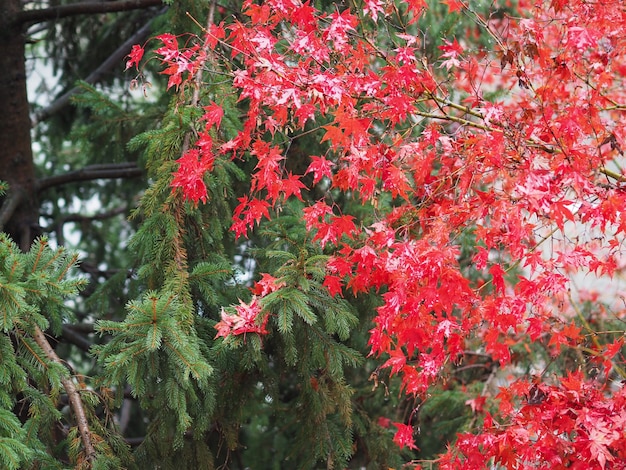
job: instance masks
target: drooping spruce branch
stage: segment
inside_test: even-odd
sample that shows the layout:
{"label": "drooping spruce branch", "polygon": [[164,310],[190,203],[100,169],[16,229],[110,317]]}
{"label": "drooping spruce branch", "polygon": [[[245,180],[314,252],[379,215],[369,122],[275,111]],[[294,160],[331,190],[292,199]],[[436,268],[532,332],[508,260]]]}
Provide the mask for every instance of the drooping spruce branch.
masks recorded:
{"label": "drooping spruce branch", "polygon": [[16,24],[26,25],[73,16],[93,14],[120,12],[162,5],[162,0],[118,0],[109,2],[103,1],[92,2],[88,1],[71,4],[59,5],[54,7],[31,10],[25,10],[19,13],[14,20]]}
{"label": "drooping spruce branch", "polygon": [[[124,57],[128,54],[133,44],[142,43],[148,36],[151,29],[151,19],[133,35],[121,45],[99,66],[82,81],[86,83],[93,84],[97,83],[112,69],[120,66]],[[68,104],[71,98],[80,91],[81,87],[77,86],[68,91],[44,108],[37,111],[31,118],[31,124],[33,128],[59,111]],[[164,13],[165,9],[162,9],[157,15]]]}
{"label": "drooping spruce branch", "polygon": [[40,179],[36,185],[37,191],[42,191],[49,188],[63,185],[75,182],[102,179],[129,178],[135,178],[142,175],[142,170],[133,162],[125,163],[90,165],[79,170]]}

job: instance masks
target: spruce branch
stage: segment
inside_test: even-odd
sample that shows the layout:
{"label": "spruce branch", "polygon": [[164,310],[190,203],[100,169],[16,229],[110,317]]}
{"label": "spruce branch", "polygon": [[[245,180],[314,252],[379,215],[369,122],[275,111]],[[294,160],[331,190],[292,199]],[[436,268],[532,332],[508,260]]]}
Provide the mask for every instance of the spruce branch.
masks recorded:
{"label": "spruce branch", "polygon": [[[82,81],[89,84],[93,84],[99,82],[106,73],[113,68],[121,65],[123,58],[127,55],[134,44],[141,43],[147,38],[151,30],[151,19],[134,34],[114,51],[108,58]],[[75,86],[44,108],[36,112],[31,119],[31,126],[34,127],[59,111],[68,104],[71,98],[80,91],[80,86]],[[162,9],[158,14],[164,13],[165,9]]]}
{"label": "spruce branch", "polygon": [[40,192],[51,187],[59,186],[75,182],[101,179],[134,178],[141,176],[144,172],[133,162],[125,163],[90,165],[79,170],[73,171],[59,175],[56,175],[40,179],[36,184],[36,190]]}
{"label": "spruce branch", "polygon": [[[75,416],[77,426],[85,452],[87,461],[92,464],[96,456],[96,452],[91,439],[91,433],[83,404],[78,391],[68,371],[68,375],[64,375],[60,380],[68,396],[70,404]],[[46,338],[43,332],[39,327],[35,325],[33,335],[34,340],[45,353],[49,360],[65,367],[65,363],[58,356]]]}
{"label": "spruce branch", "polygon": [[121,12],[138,9],[143,9],[148,7],[162,5],[162,0],[116,0],[112,1],[86,1],[77,3],[60,5],[48,8],[28,10],[23,10],[16,16],[15,23],[19,25],[33,24],[51,20],[55,20],[71,16]]}

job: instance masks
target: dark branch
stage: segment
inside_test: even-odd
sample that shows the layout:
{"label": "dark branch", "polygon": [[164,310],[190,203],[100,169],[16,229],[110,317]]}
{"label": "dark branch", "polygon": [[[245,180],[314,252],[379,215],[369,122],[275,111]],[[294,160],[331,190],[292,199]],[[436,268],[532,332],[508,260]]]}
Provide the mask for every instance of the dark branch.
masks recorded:
{"label": "dark branch", "polygon": [[69,325],[62,325],[62,336],[67,342],[72,344],[76,346],[82,350],[87,352],[91,349],[92,344],[87,338],[80,334],[76,331]]}
{"label": "dark branch", "polygon": [[48,8],[21,11],[17,16],[15,20],[17,24],[31,24],[73,16],[91,14],[96,14],[127,11],[137,9],[141,9],[153,6],[162,5],[162,0],[116,0],[108,2],[104,1],[94,2],[87,1],[71,4],[60,5]]}
{"label": "dark branch", "polygon": [[93,323],[88,323],[83,322],[79,323],[66,324],[63,326],[68,328],[75,332],[83,335],[87,335],[91,334],[95,332],[95,328]]}
{"label": "dark branch", "polygon": [[79,214],[71,214],[66,216],[62,218],[60,222],[62,224],[71,222],[88,223],[97,220],[105,220],[119,215],[124,214],[128,211],[128,207],[119,207],[109,211],[101,213],[95,214],[91,216],[87,216]]}
{"label": "dark branch", "polygon": [[55,186],[59,186],[75,182],[101,179],[132,178],[140,177],[143,173],[141,169],[134,163],[122,163],[118,164],[113,164],[91,165],[79,170],[69,172],[61,175],[57,175],[41,179],[37,182],[36,187],[38,192]]}
{"label": "dark branch", "polygon": [[[83,224],[87,223],[88,224],[96,220],[105,220],[128,212],[128,207],[119,207],[104,213],[100,213],[90,216],[78,214],[70,214],[63,217],[52,225],[43,229],[48,232],[55,232],[58,245],[63,246],[65,245],[64,231],[63,232],[64,226],[67,223],[77,222]],[[104,275],[105,271],[102,271],[100,275]],[[112,273],[107,276],[110,277]]]}
{"label": "dark branch", "polygon": [[[86,77],[83,81],[89,84],[93,84],[98,82],[112,69],[119,66],[121,69],[123,58],[130,52],[132,45],[144,42],[151,30],[151,19],[120,46],[96,69]],[[31,120],[32,127],[34,127],[54,114],[67,105],[71,97],[79,91],[80,87],[76,86],[61,96],[48,106],[36,112]],[[159,14],[165,11],[163,8]]]}
{"label": "dark branch", "polygon": [[133,447],[137,447],[143,443],[145,441],[145,437],[131,437],[129,438],[125,438],[125,442],[130,446]]}
{"label": "dark branch", "polygon": [[94,278],[104,277],[108,279],[116,274],[121,271],[118,269],[109,269],[103,270],[98,268],[97,265],[84,261],[82,261],[78,266],[80,270],[90,275]]}
{"label": "dark branch", "polygon": [[10,188],[6,197],[0,209],[0,231],[4,229],[5,224],[10,220],[18,206],[19,206],[24,199],[24,191],[19,189],[20,188],[12,189]]}

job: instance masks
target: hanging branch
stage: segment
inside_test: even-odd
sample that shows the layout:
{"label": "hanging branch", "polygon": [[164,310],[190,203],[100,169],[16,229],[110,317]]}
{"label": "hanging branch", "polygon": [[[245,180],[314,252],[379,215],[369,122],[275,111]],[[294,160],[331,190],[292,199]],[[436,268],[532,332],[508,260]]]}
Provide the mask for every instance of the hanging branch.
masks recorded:
{"label": "hanging branch", "polygon": [[71,16],[120,12],[138,9],[143,9],[152,6],[162,5],[162,0],[114,0],[116,1],[105,2],[101,1],[97,2],[93,2],[87,1],[78,3],[61,5],[48,8],[21,11],[16,17],[15,24],[33,24],[51,20],[54,20]]}
{"label": "hanging branch", "polygon": [[141,169],[137,167],[136,163],[130,162],[126,163],[104,164],[90,165],[79,170],[73,171],[59,175],[52,176],[40,179],[36,184],[36,190],[40,192],[51,187],[64,185],[75,182],[102,179],[129,178],[140,177],[143,173]]}
{"label": "hanging branch", "polygon": [[[108,71],[120,65],[123,59],[129,52],[133,44],[142,43],[148,36],[151,29],[151,19],[132,36],[121,45],[98,67],[83,80],[84,83],[93,84],[99,82]],[[31,126],[34,127],[56,113],[69,103],[70,98],[80,91],[80,87],[76,86],[65,93],[43,109],[37,111],[31,118]],[[167,8],[163,8],[158,14],[159,15],[165,12]]]}
{"label": "hanging branch", "polygon": [[[67,376],[63,376],[60,380],[68,396],[70,404],[75,416],[77,426],[85,452],[87,461],[91,464],[95,460],[96,452],[91,439],[91,433],[86,415],[80,395],[71,377]],[[59,357],[54,350],[39,327],[34,327],[33,337],[37,344],[42,348],[49,360],[65,367],[64,363]]]}

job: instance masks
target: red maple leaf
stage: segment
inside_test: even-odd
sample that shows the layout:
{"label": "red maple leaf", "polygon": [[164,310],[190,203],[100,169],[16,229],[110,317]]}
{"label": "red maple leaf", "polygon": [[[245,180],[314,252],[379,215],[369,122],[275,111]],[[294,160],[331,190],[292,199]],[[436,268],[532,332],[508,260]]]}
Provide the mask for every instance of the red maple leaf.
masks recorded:
{"label": "red maple leaf", "polygon": [[283,287],[286,285],[284,281],[282,281],[267,273],[262,273],[262,277],[261,280],[257,281],[254,286],[251,290],[253,294],[262,297]]}
{"label": "red maple leaf", "polygon": [[297,198],[302,201],[301,191],[308,188],[300,181],[300,176],[289,173],[287,178],[280,181],[280,188],[283,195],[284,200],[286,200],[293,195]]}
{"label": "red maple leaf", "polygon": [[315,184],[322,180],[323,177],[328,177],[326,178],[332,179],[332,168],[334,165],[334,163],[322,156],[310,156],[312,161],[304,174],[310,173],[314,173],[313,184]]}
{"label": "red maple leaf", "polygon": [[401,448],[407,447],[411,449],[417,449],[413,435],[414,433],[413,427],[402,423],[394,422],[393,424],[397,429],[393,439],[394,443],[395,443]]}
{"label": "red maple leaf", "polygon": [[263,217],[269,219],[270,217],[269,211],[270,205],[267,201],[253,197],[243,196],[238,198],[239,204],[235,209],[233,215],[233,224],[231,228],[235,233],[237,238],[238,237],[246,234],[248,229],[254,225],[254,223],[260,223]]}
{"label": "red maple leaf", "polygon": [[323,284],[328,290],[331,296],[335,296],[338,295],[343,296],[342,291],[343,293],[343,282],[341,277],[335,275],[327,274],[324,279]]}
{"label": "red maple leaf", "polygon": [[270,219],[269,210],[270,204],[266,201],[255,198],[252,198],[248,203],[248,208],[246,216],[246,220],[250,222],[255,221],[258,225],[263,217]]}
{"label": "red maple leaf", "polygon": [[409,11],[413,13],[413,18],[410,19],[409,25],[419,20],[424,11],[428,9],[429,6],[426,0],[407,0],[406,2],[408,6]]}
{"label": "red maple leaf", "polygon": [[497,293],[505,294],[505,283],[504,278],[505,272],[499,264],[495,264],[489,268],[489,272],[492,276],[492,282],[494,287],[494,291]]}
{"label": "red maple leaf", "polygon": [[452,13],[456,11],[460,11],[465,7],[464,3],[460,0],[441,0],[441,2],[447,5],[450,13]]}
{"label": "red maple leaf", "polygon": [[259,317],[261,313],[261,307],[256,296],[248,304],[240,300],[240,305],[234,307],[235,313],[231,314],[226,311],[226,309],[222,309],[221,314],[221,321],[214,326],[217,331],[215,338],[222,337],[227,337],[230,335],[238,335],[250,333],[267,334],[266,326],[268,319],[267,315],[263,317],[261,322],[259,322]]}
{"label": "red maple leaf", "polygon": [[144,52],[144,48],[138,45],[133,45],[131,51],[128,55],[129,59],[126,63],[125,71],[134,66],[138,67],[139,63],[143,56]]}
{"label": "red maple leaf", "polygon": [[210,128],[213,124],[214,126],[219,129],[224,113],[223,109],[218,105],[214,101],[208,106],[203,107],[205,114],[201,118],[201,120],[205,120],[207,122],[206,126]]}
{"label": "red maple leaf", "polygon": [[207,193],[207,189],[204,180],[205,173],[211,170],[214,162],[214,155],[205,151],[200,158],[200,150],[193,149],[186,152],[177,162],[179,166],[178,170],[174,173],[174,178],[171,184],[173,190],[180,188],[182,189],[184,198],[197,204],[199,200],[206,203]]}

